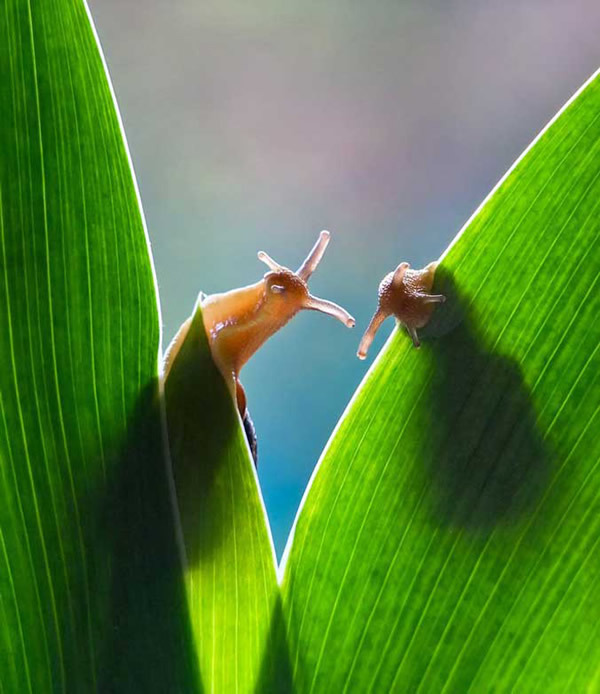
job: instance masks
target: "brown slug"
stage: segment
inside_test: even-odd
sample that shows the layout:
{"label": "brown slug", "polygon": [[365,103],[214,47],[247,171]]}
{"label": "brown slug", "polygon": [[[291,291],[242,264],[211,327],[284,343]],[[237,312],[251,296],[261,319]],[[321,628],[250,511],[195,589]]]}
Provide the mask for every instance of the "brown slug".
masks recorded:
{"label": "brown slug", "polygon": [[421,346],[416,330],[423,327],[429,322],[436,303],[441,303],[445,301],[445,295],[429,293],[433,285],[437,262],[430,263],[424,268],[420,270],[412,270],[407,262],[402,262],[397,266],[396,270],[386,275],[379,285],[378,296],[378,306],[361,340],[357,354],[360,359],[365,359],[369,348],[377,331],[385,319],[392,315],[396,318],[397,322],[403,325],[410,336],[416,349]]}
{"label": "brown slug", "polygon": [[[296,272],[280,265],[262,250],[257,257],[268,266],[269,270],[260,281],[245,287],[207,296],[201,295],[199,300],[205,329],[213,358],[224,378],[240,412],[254,457],[256,444],[253,426],[248,414],[245,392],[239,380],[239,374],[243,366],[265,341],[286,324],[295,314],[304,309],[317,311],[331,315],[349,327],[355,326],[355,320],[347,311],[333,302],[312,296],[306,283],[321,261],[330,239],[329,231],[322,231],[312,250]],[[163,378],[167,379],[171,367],[188,332],[191,318],[187,319],[176,335],[168,349],[164,359]]]}

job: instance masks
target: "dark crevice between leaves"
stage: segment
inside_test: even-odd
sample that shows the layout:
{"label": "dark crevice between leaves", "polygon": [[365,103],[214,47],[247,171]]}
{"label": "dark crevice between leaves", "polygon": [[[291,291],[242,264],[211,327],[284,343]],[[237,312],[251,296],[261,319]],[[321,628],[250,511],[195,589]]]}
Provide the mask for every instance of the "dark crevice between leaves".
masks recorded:
{"label": "dark crevice between leaves", "polygon": [[294,691],[290,656],[281,596],[278,592],[272,614],[268,640],[261,664],[261,668],[255,689],[256,694],[290,694]]}
{"label": "dark crevice between leaves", "polygon": [[112,541],[110,552],[112,563],[110,575],[110,615],[98,671],[98,690],[102,692],[167,692],[198,693],[201,689],[193,640],[186,602],[182,565],[177,550],[173,512],[168,494],[167,474],[164,460],[157,383],[153,382],[142,391],[128,428],[128,437],[113,468],[114,474],[108,485],[108,492],[99,496],[105,500],[98,511]]}
{"label": "dark crevice between leaves", "polygon": [[435,516],[445,525],[486,533],[500,524],[512,525],[535,506],[549,481],[553,457],[538,428],[536,413],[518,363],[489,349],[478,335],[468,302],[449,273],[440,266],[435,289],[447,295],[447,302],[437,311],[423,336],[441,336],[427,341],[434,371],[429,393],[431,439],[426,458],[433,486],[433,508]]}

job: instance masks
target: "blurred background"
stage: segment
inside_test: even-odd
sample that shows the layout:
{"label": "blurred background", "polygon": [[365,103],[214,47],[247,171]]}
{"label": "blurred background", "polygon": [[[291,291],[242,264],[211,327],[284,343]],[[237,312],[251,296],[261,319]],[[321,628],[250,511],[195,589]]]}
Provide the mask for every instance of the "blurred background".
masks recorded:
{"label": "blurred background", "polygon": [[600,64],[600,3],[596,0],[382,0],[374,4],[349,0],[258,0],[89,0],[119,103],[146,214],[160,290],[165,346],[192,309],[199,289],[212,294],[259,280],[267,269],[255,256],[262,248],[282,264],[296,270],[322,228],[332,231],[332,242],[310,285],[313,293],[342,304],[357,318],[354,331],[326,316],[304,311],[266,345],[241,372],[259,439],[259,475],[278,555],[282,552],[305,486],[334,425],[393,326],[391,320],[381,331],[365,363],[355,357],[358,341],[375,307],[378,282],[403,259],[418,267],[438,257],[480,202],[536,134]]}

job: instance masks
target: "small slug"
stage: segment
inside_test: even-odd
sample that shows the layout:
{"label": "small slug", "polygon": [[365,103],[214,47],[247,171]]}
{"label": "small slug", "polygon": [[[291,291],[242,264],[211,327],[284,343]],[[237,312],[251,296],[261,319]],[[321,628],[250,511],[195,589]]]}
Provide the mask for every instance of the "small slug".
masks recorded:
{"label": "small slug", "polygon": [[[227,292],[200,297],[204,325],[213,358],[224,378],[237,405],[256,462],[254,428],[248,414],[245,392],[239,380],[239,374],[242,367],[266,340],[286,324],[295,314],[304,309],[319,311],[333,316],[349,327],[355,326],[355,320],[347,311],[333,302],[313,296],[308,291],[307,282],[321,260],[330,239],[329,231],[322,231],[312,250],[296,272],[280,265],[262,250],[257,257],[268,266],[269,270],[257,283]],[[181,326],[168,349],[164,361],[164,379],[168,378],[169,370],[187,334],[191,318]]]}
{"label": "small slug", "polygon": [[365,359],[369,348],[377,331],[385,319],[394,314],[397,321],[405,327],[416,348],[420,347],[417,329],[425,326],[430,319],[436,303],[443,303],[446,299],[444,295],[429,293],[433,285],[437,262],[430,263],[424,268],[420,270],[411,270],[408,262],[402,262],[397,266],[396,270],[386,275],[379,285],[378,296],[378,306],[361,340],[357,354],[360,359]]}

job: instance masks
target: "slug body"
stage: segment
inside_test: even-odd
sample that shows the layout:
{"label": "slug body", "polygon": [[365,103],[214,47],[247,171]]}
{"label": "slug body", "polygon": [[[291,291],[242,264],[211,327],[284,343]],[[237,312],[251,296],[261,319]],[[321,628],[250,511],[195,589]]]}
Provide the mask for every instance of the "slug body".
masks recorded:
{"label": "slug body", "polygon": [[[354,318],[341,307],[334,303],[311,295],[308,289],[307,282],[322,258],[330,238],[329,232],[322,231],[316,243],[304,262],[296,272],[278,264],[264,252],[259,252],[257,257],[270,268],[263,279],[251,285],[223,293],[200,297],[204,325],[213,358],[237,403],[252,448],[251,433],[253,426],[248,417],[245,392],[239,380],[239,373],[243,366],[265,341],[282,327],[302,309],[314,310],[331,315],[349,327],[354,327]],[[189,319],[182,326],[167,351],[164,364],[164,379],[168,378],[169,370],[186,335],[189,325]]]}
{"label": "slug body", "polygon": [[371,321],[361,340],[357,355],[361,359],[365,359],[369,348],[377,331],[385,319],[393,315],[399,323],[403,325],[412,339],[413,343],[416,348],[420,347],[417,329],[424,327],[430,319],[436,304],[445,302],[445,295],[429,293],[433,285],[437,262],[433,262],[420,270],[411,270],[408,263],[404,262],[399,264],[396,270],[386,275],[379,285],[378,298],[378,307]]}

